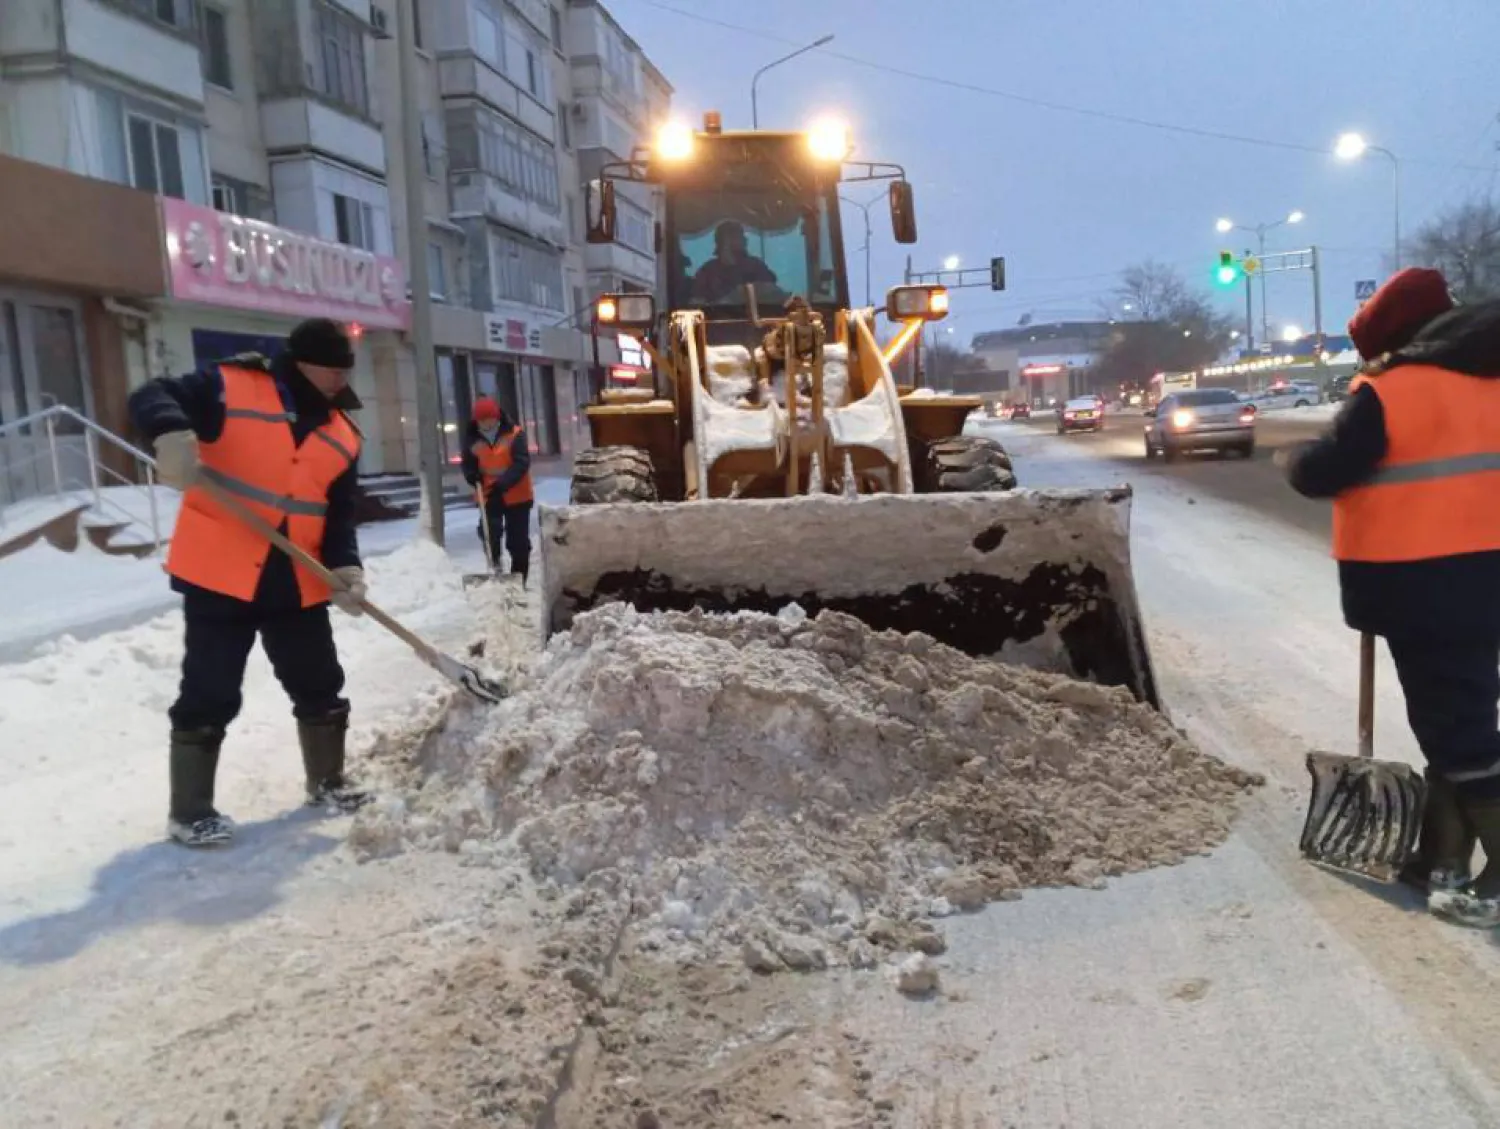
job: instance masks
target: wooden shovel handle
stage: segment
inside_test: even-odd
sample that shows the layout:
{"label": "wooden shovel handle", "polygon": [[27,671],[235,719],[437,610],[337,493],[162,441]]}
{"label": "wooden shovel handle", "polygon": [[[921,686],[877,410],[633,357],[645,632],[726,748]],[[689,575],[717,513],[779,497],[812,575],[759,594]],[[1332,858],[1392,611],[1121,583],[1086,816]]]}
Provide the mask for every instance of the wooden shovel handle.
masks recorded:
{"label": "wooden shovel handle", "polygon": [[1358,752],[1361,757],[1373,758],[1374,690],[1376,650],[1376,640],[1374,634],[1362,633],[1360,637],[1360,655],[1358,701]]}
{"label": "wooden shovel handle", "polygon": [[[348,593],[348,587],[343,580],[325,565],[286,537],[277,529],[227,491],[215,483],[200,476],[195,485],[201,488],[251,529],[263,536],[293,559],[311,571],[333,590],[343,593]],[[436,661],[437,653],[432,646],[411,632],[392,617],[366,599],[362,599],[358,602],[364,612],[430,662]]]}

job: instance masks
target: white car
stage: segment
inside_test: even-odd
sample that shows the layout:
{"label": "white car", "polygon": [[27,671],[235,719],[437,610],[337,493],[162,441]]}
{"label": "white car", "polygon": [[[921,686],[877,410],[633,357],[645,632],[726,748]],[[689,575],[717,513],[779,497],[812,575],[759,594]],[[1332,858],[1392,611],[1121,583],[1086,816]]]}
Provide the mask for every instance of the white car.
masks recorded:
{"label": "white car", "polygon": [[1292,381],[1246,397],[1247,401],[1254,404],[1259,410],[1266,411],[1308,407],[1320,403],[1322,399],[1321,388],[1315,383],[1304,381]]}

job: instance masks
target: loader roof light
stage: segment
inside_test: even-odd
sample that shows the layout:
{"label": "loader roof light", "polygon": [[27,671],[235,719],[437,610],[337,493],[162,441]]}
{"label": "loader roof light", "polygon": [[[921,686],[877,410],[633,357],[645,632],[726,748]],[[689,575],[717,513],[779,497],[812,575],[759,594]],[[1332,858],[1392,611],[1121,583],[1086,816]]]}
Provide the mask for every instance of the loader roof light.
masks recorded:
{"label": "loader roof light", "polygon": [[[600,324],[614,325],[626,330],[649,329],[654,325],[656,312],[654,296],[648,293],[611,293],[600,296],[598,307]],[[609,316],[604,315],[608,306]]]}
{"label": "loader roof light", "polygon": [[834,118],[823,118],[813,123],[807,133],[809,148],[815,159],[832,162],[841,162],[849,156],[853,149],[852,136],[847,122]]}
{"label": "loader roof light", "polygon": [[894,321],[937,321],[946,317],[950,307],[950,297],[946,287],[935,285],[909,285],[892,288],[887,295],[887,316]]}
{"label": "loader roof light", "polygon": [[692,156],[694,148],[694,132],[688,123],[678,120],[672,120],[663,124],[658,131],[655,144],[656,154],[665,161],[685,161]]}

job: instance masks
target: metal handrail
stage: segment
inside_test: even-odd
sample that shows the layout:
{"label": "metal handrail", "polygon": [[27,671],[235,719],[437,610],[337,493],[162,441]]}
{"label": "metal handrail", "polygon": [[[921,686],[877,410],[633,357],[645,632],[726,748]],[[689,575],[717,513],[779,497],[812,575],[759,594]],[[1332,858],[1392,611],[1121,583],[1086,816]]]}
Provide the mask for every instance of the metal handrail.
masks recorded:
{"label": "metal handrail", "polygon": [[[5,465],[11,468],[40,463],[45,458],[50,464],[52,487],[50,491],[38,489],[37,494],[51,494],[60,498],[71,494],[87,492],[92,494],[94,509],[110,511],[122,518],[125,525],[147,525],[155,553],[162,547],[161,525],[156,491],[155,463],[152,456],[67,405],[55,403],[40,411],[0,426],[0,451],[8,438],[40,440],[38,428],[45,434],[46,448],[18,461],[7,451]],[[89,476],[86,482],[64,477],[57,430],[58,423],[70,421],[82,427]],[[123,485],[144,491],[148,505],[149,521],[143,524],[139,517],[102,493],[101,478],[112,479]],[[143,473],[144,484],[105,466],[98,455],[101,440],[132,459]],[[0,528],[5,524],[4,508],[0,506]]]}

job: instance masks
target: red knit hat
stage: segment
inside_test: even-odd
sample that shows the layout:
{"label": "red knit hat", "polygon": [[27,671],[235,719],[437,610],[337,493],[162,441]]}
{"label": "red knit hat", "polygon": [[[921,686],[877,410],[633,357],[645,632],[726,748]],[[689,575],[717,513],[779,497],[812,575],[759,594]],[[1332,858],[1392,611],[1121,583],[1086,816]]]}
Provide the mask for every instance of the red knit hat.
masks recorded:
{"label": "red knit hat", "polygon": [[500,419],[501,413],[499,406],[495,400],[489,397],[481,396],[474,401],[472,411],[473,419],[477,422]]}
{"label": "red knit hat", "polygon": [[1407,268],[1393,275],[1355,315],[1349,324],[1348,331],[1361,357],[1369,361],[1406,346],[1429,321],[1453,308],[1454,304],[1445,278],[1439,271],[1425,268]]}

